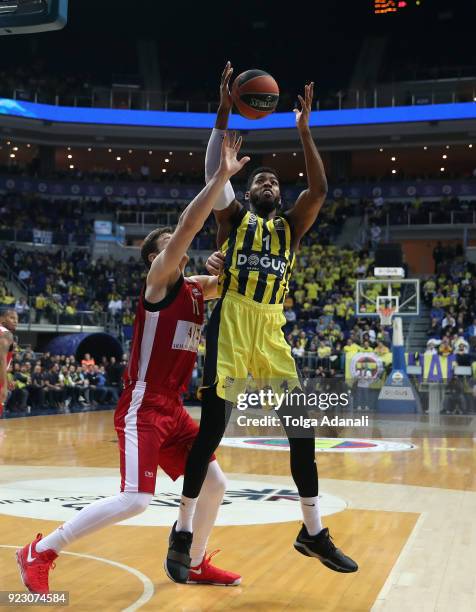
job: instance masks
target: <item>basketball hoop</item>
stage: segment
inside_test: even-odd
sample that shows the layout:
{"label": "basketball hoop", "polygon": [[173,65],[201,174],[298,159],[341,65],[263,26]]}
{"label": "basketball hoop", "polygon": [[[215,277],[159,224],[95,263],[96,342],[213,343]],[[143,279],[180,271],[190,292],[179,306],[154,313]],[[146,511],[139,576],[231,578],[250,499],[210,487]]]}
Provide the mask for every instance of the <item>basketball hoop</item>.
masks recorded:
{"label": "basketball hoop", "polygon": [[378,312],[380,319],[381,324],[384,326],[391,326],[392,324],[392,318],[395,313],[396,309],[395,307],[387,307],[383,306],[378,308]]}

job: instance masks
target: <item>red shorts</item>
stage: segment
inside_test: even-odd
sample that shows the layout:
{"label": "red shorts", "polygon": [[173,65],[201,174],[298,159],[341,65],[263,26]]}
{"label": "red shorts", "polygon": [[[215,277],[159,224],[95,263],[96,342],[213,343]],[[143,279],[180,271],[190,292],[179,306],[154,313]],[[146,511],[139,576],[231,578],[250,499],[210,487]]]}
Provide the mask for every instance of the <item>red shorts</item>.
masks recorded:
{"label": "red shorts", "polygon": [[[141,492],[154,494],[158,465],[174,480],[183,475],[188,455],[198,431],[198,426],[186,411],[179,395],[159,393],[147,390],[144,383],[135,383],[124,390],[116,407],[114,421],[119,443],[121,479],[121,492]],[[214,455],[210,460],[215,460]]]}

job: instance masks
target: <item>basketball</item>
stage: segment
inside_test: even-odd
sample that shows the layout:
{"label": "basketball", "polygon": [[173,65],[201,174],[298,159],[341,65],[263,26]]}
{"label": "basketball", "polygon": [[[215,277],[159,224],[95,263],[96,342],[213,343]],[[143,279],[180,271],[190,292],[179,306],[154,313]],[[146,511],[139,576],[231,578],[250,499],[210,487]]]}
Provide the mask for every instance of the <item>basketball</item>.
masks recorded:
{"label": "basketball", "polygon": [[244,72],[237,76],[233,84],[231,93],[234,104],[239,114],[248,119],[260,119],[267,116],[276,110],[279,99],[279,88],[275,79],[269,74],[264,71],[256,69],[252,69]]}

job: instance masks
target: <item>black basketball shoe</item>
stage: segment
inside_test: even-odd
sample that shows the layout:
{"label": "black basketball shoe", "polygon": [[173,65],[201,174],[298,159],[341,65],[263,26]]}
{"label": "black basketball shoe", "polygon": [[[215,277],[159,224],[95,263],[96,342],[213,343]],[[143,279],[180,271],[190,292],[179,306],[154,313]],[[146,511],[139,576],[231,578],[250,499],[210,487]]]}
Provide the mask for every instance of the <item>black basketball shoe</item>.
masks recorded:
{"label": "black basketball shoe", "polygon": [[344,554],[333,544],[328,528],[323,529],[316,535],[310,536],[304,523],[294,543],[294,548],[303,555],[317,558],[328,568],[338,572],[347,573],[358,571],[358,565],[350,558]]}
{"label": "black basketball shoe", "polygon": [[169,546],[166,559],[164,565],[165,571],[169,578],[175,582],[182,583],[187,583],[191,562],[190,551],[193,535],[189,532],[180,532],[176,531],[176,521],[169,536]]}

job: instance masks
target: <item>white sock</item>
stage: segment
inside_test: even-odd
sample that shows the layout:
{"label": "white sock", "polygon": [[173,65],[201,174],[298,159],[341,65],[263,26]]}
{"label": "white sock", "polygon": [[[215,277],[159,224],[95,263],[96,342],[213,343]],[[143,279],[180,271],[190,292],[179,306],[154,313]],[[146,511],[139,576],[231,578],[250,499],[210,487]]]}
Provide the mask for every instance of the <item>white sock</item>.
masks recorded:
{"label": "white sock", "polygon": [[134,492],[125,492],[112,497],[99,500],[84,508],[76,515],[53,532],[38,542],[36,549],[39,553],[51,548],[57,552],[79,538],[105,527],[125,520],[144,511],[148,506],[153,497],[151,494]]}
{"label": "white sock", "polygon": [[176,531],[192,532],[192,523],[195,509],[197,505],[198,498],[190,498],[182,495],[180,500],[180,504],[178,517],[176,527]]}
{"label": "white sock", "polygon": [[318,496],[313,497],[300,497],[303,519],[305,525],[309,535],[313,536],[318,534],[323,528],[320,513]]}
{"label": "white sock", "polygon": [[191,566],[196,567],[201,563],[205,554],[209,536],[214,525],[226,488],[226,478],[217,461],[215,460],[209,464],[207,474],[199,496],[193,520],[193,539],[190,553],[191,555]]}

